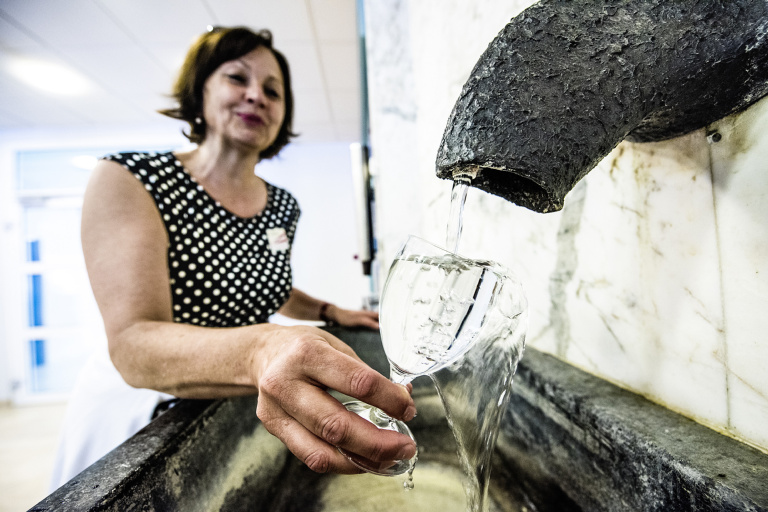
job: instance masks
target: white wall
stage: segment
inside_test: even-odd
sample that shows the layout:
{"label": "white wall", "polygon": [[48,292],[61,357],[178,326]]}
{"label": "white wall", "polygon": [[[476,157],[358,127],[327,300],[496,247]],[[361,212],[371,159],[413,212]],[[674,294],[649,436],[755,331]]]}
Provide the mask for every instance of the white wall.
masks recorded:
{"label": "white wall", "polygon": [[[623,143],[569,193],[563,212],[539,215],[475,189],[469,191],[460,252],[470,256],[495,259],[515,269],[525,283],[531,310],[528,344],[768,452],[768,343],[764,342],[768,319],[764,313],[768,300],[768,148],[768,97],[741,114],[727,118],[708,128],[720,131],[723,140],[710,144],[702,130],[671,141],[649,144]],[[412,231],[442,245],[449,208],[450,183],[434,178],[434,162],[446,121],[462,87],[479,56],[505,24],[531,2],[500,0],[371,0],[366,2],[372,143],[377,179],[379,231],[382,263],[390,260],[398,245]]]}
{"label": "white wall", "polygon": [[356,218],[349,144],[341,143],[321,144],[292,144],[285,148],[278,158],[258,164],[257,173],[272,184],[285,188],[293,194],[298,201],[302,212],[296,234],[292,257],[294,286],[311,295],[346,308],[361,308],[363,297],[368,291],[368,278],[364,278],[362,263],[356,259],[358,244],[356,236]]}
{"label": "white wall", "polygon": [[[280,156],[259,165],[257,172],[270,182],[291,191],[298,199],[302,212],[297,231],[293,259],[295,286],[319,298],[350,308],[360,308],[369,280],[363,277],[361,263],[354,259],[357,250],[351,164],[348,143],[306,144],[295,142],[284,149]],[[157,125],[142,127],[89,130],[35,130],[4,132],[0,134],[0,401],[12,399],[11,385],[22,376],[26,345],[21,344],[23,327],[26,317],[26,305],[23,301],[26,283],[21,271],[24,253],[20,222],[20,211],[15,192],[15,176],[16,154],[19,150],[82,148],[119,148],[140,150],[149,147],[179,148],[188,145],[176,122],[171,121]]]}

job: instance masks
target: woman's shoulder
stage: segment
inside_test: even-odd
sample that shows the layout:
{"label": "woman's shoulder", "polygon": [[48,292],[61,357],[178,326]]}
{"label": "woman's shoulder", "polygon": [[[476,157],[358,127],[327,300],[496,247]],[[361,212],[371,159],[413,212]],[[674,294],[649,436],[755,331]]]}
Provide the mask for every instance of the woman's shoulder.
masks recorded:
{"label": "woman's shoulder", "polygon": [[164,152],[136,151],[129,151],[127,152],[117,152],[109,154],[103,157],[104,159],[117,162],[128,168],[139,166],[150,166],[154,167],[160,164],[176,164],[177,160],[174,154],[170,151]]}
{"label": "woman's shoulder", "polygon": [[113,162],[129,172],[136,178],[143,183],[147,190],[158,192],[185,185],[190,178],[184,170],[183,166],[172,152],[134,152],[120,152],[107,155],[102,159],[107,162]]}
{"label": "woman's shoulder", "polygon": [[273,205],[298,209],[298,202],[294,196],[287,190],[271,183],[265,180],[265,183],[267,187],[269,196]]}

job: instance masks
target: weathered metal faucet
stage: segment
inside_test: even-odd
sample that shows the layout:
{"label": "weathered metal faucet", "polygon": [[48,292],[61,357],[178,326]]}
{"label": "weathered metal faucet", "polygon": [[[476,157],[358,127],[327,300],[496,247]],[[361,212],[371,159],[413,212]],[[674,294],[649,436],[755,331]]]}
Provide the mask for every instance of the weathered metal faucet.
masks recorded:
{"label": "weathered metal faucet", "polygon": [[437,175],[451,180],[457,173],[474,175],[470,184],[537,212],[561,210],[566,193],[623,139],[639,142],[664,140],[700,129],[728,115],[739,112],[768,93],[768,0],[572,0],[543,0],[512,19],[488,47],[475,66],[449,118],[437,156]]}

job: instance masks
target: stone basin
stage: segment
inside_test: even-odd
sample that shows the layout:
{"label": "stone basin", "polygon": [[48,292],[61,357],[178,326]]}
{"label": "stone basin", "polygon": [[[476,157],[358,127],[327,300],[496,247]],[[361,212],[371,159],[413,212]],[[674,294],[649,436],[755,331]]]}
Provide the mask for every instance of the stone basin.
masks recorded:
{"label": "stone basin", "polygon": [[[489,494],[491,512],[524,511],[768,511],[768,455],[544,354],[528,348],[520,365],[494,454]],[[444,410],[428,377],[414,381],[414,396],[420,414],[409,424],[420,445],[419,461],[414,476],[415,490],[405,492],[402,487],[403,479],[362,475],[344,476],[315,474],[302,465],[278,440],[267,432],[256,417],[256,397],[215,400],[184,400],[31,509],[35,511],[163,511],[167,510],[288,511],[375,511],[416,510],[449,512],[465,510],[462,473],[458,468],[455,442],[445,420]],[[331,328],[327,329],[351,345],[363,359],[383,373],[389,372],[377,332]]]}

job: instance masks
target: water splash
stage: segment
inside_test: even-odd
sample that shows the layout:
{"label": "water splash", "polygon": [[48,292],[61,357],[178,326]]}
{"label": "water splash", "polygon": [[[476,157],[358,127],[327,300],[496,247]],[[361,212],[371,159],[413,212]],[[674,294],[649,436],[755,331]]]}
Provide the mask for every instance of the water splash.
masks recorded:
{"label": "water splash", "polygon": [[488,491],[491,469],[491,459],[498,435],[500,424],[511,395],[512,379],[524,350],[524,341],[527,322],[525,311],[521,312],[509,325],[510,331],[504,335],[490,339],[471,348],[459,362],[436,373],[431,376],[445,408],[447,420],[457,442],[459,459],[467,479],[466,486],[468,512],[485,512],[488,508]]}

